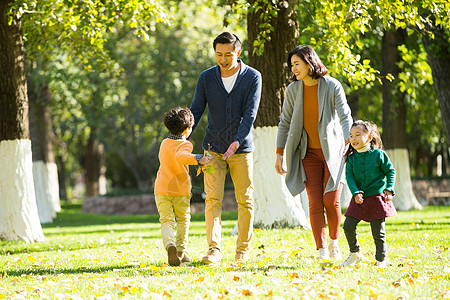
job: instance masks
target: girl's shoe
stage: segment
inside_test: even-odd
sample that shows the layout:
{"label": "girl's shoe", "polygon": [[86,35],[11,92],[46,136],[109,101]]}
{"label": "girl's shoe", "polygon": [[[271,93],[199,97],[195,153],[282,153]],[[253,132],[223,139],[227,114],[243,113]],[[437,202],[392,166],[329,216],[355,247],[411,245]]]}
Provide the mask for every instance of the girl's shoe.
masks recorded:
{"label": "girl's shoe", "polygon": [[386,259],[382,261],[376,261],[375,266],[377,268],[385,268],[387,266],[387,262]]}
{"label": "girl's shoe", "polygon": [[362,260],[363,256],[361,253],[362,252],[351,252],[348,257],[343,263],[342,265],[346,267],[349,266],[353,266],[360,262]]}

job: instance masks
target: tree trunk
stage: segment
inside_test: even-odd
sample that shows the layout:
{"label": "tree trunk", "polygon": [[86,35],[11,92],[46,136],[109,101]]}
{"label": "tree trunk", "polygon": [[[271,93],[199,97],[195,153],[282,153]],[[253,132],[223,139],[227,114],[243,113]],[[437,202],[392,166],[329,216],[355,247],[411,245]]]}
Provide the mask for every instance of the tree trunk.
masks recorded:
{"label": "tree trunk", "polygon": [[0,128],[0,234],[0,240],[22,240],[28,242],[43,241],[44,237],[37,210],[32,173],[32,165],[31,142],[29,138],[28,113],[28,106],[23,41],[20,21],[14,18],[9,26],[8,5],[13,1],[0,1]]}
{"label": "tree trunk", "polygon": [[447,31],[441,26],[435,26],[431,28],[426,28],[434,34],[434,40],[427,31],[422,33],[422,39],[427,55],[427,60],[432,70],[433,86],[440,106],[444,132],[448,143],[450,143],[450,63],[450,38]]}
{"label": "tree trunk", "polygon": [[[255,216],[254,226],[264,228],[301,226],[309,228],[305,213],[300,196],[292,197],[285,184],[284,177],[277,174],[274,169],[275,159],[275,149],[277,130],[285,89],[289,80],[289,69],[287,63],[287,55],[296,45],[299,29],[295,8],[298,1],[278,1],[278,16],[270,21],[274,29],[270,34],[270,41],[264,42],[264,53],[260,56],[253,53],[253,44],[257,37],[262,22],[261,13],[265,9],[247,14],[247,24],[249,48],[249,64],[261,72],[263,78],[262,95],[257,117],[254,124],[255,150],[254,154]],[[251,0],[249,5],[254,5],[255,1]]]}
{"label": "tree trunk", "polygon": [[[396,170],[396,176],[394,204],[398,210],[420,209],[421,206],[414,194],[412,190],[408,152],[406,145],[406,110],[405,95],[398,89],[398,76],[400,72],[399,65],[401,58],[397,48],[406,41],[406,34],[405,30],[390,30],[385,32],[382,42],[383,84],[382,92],[383,96],[383,142],[388,154]],[[395,78],[392,82],[385,78],[389,73]]]}
{"label": "tree trunk", "polygon": [[56,212],[61,210],[60,203],[59,194],[58,173],[53,150],[53,135],[50,110],[51,95],[47,84],[30,81],[33,72],[29,72],[28,95],[30,106],[30,133],[32,144],[33,170],[36,199],[39,215],[41,223],[51,223],[56,216]]}
{"label": "tree trunk", "polygon": [[104,176],[105,169],[103,159],[104,161],[104,149],[103,144],[100,144],[97,139],[97,130],[95,127],[91,127],[89,138],[85,150],[84,163],[85,173],[86,195],[88,197],[97,197],[100,193],[100,188],[101,178],[102,172]]}

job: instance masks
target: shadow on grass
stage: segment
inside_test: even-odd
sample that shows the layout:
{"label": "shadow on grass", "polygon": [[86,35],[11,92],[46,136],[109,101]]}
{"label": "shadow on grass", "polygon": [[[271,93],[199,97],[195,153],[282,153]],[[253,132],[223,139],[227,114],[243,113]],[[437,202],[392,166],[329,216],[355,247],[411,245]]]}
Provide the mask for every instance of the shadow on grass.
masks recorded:
{"label": "shadow on grass", "polygon": [[[81,204],[67,204],[62,206],[62,210],[57,215],[55,219],[52,223],[42,224],[42,228],[69,227],[88,226],[101,225],[122,224],[133,223],[137,224],[152,223],[159,223],[159,214],[143,215],[106,215],[85,213],[81,211]],[[231,220],[237,220],[237,211],[224,211],[222,214],[222,221]],[[191,222],[204,221],[204,213],[195,213],[191,215]]]}

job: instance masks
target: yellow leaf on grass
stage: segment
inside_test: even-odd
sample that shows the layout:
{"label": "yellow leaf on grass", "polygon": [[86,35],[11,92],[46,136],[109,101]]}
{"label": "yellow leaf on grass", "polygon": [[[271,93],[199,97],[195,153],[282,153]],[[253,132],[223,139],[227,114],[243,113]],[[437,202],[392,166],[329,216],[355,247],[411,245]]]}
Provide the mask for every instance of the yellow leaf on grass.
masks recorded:
{"label": "yellow leaf on grass", "polygon": [[30,256],[28,256],[28,260],[31,262],[37,261],[36,260],[34,257]]}
{"label": "yellow leaf on grass", "polygon": [[198,282],[204,282],[205,281],[205,277],[203,276],[201,277],[200,277],[195,281]]}
{"label": "yellow leaf on grass", "polygon": [[290,274],[290,277],[293,278],[299,278],[299,274],[296,272],[294,272]]}
{"label": "yellow leaf on grass", "polygon": [[172,296],[169,292],[165,291],[163,292],[163,296],[172,297]]}
{"label": "yellow leaf on grass", "polygon": [[252,296],[253,295],[252,291],[245,289],[242,291],[242,295],[247,296]]}
{"label": "yellow leaf on grass", "polygon": [[235,281],[239,281],[240,279],[240,277],[236,276],[234,276],[233,280]]}
{"label": "yellow leaf on grass", "polygon": [[274,295],[272,290],[266,295],[269,297],[273,297],[273,295]]}
{"label": "yellow leaf on grass", "polygon": [[126,286],[122,287],[121,286],[122,291],[126,293],[129,293],[130,292],[130,288]]}
{"label": "yellow leaf on grass", "polygon": [[141,268],[145,268],[146,266],[146,265],[142,263],[138,266]]}
{"label": "yellow leaf on grass", "polygon": [[294,250],[290,253],[289,257],[291,257],[296,256],[299,252],[299,250],[297,249],[295,250]]}
{"label": "yellow leaf on grass", "polygon": [[414,280],[412,278],[408,278],[408,282],[410,285],[414,285]]}
{"label": "yellow leaf on grass", "polygon": [[7,297],[5,295],[0,293],[0,299],[3,299]]}

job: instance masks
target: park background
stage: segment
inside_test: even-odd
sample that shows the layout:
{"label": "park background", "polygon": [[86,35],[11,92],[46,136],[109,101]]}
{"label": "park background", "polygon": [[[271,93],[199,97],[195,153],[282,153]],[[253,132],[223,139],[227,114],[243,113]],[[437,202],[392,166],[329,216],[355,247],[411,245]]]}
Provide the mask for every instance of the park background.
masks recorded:
{"label": "park background", "polygon": [[[19,241],[48,243],[47,249],[54,249],[55,235],[52,228],[68,225],[65,221],[73,204],[79,210],[85,199],[104,199],[103,206],[108,207],[108,199],[120,196],[122,200],[139,195],[151,195],[158,164],[158,146],[168,134],[162,123],[163,112],[176,105],[190,106],[199,73],[215,64],[212,39],[223,31],[235,32],[243,41],[242,60],[263,73],[263,95],[255,127],[256,144],[255,175],[256,220],[260,228],[308,228],[303,197],[291,198],[283,184],[283,178],[274,172],[276,127],[290,73],[286,62],[287,54],[297,44],[308,44],[315,48],[331,74],[343,84],[354,119],[372,120],[379,126],[385,147],[399,173],[394,203],[400,211],[411,211],[412,217],[406,217],[408,230],[417,229],[416,214],[429,211],[427,204],[448,204],[450,109],[449,3],[445,1],[345,1],[337,3],[328,1],[270,1],[264,0],[234,1],[83,1],[0,1],[0,40],[1,44],[0,109],[0,234],[4,254],[8,253],[21,255],[30,250]],[[205,116],[191,137],[196,153],[202,152],[201,143],[206,122]],[[192,169],[194,203],[202,203],[202,175],[197,177]],[[431,216],[440,224],[447,224],[448,209]],[[449,246],[438,237],[432,253]],[[82,214],[83,223],[93,217],[104,221],[100,215]],[[234,220],[230,220],[229,231],[234,227]],[[121,219],[106,219],[108,224]]]}

